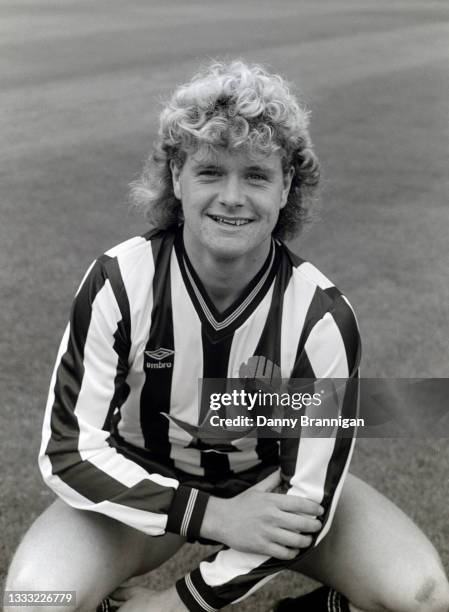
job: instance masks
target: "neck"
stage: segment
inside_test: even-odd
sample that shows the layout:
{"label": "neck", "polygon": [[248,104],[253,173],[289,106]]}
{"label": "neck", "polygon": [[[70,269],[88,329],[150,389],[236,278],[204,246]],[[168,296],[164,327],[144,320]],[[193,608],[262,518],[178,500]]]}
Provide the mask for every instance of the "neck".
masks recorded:
{"label": "neck", "polygon": [[271,237],[257,253],[249,254],[242,258],[216,258],[210,253],[197,253],[185,243],[185,249],[190,261],[217,310],[223,311],[231,305],[242,293],[247,286],[260,270],[264,264],[269,253],[271,242]]}

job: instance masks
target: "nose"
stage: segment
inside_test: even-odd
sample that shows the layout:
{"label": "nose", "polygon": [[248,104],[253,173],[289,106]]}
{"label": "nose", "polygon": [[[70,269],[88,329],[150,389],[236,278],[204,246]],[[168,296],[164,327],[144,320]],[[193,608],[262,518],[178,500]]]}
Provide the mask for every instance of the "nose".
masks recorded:
{"label": "nose", "polygon": [[244,197],[243,192],[241,188],[240,178],[235,175],[230,174],[225,177],[222,183],[219,196],[220,203],[226,206],[232,207],[237,206],[243,205],[244,201]]}

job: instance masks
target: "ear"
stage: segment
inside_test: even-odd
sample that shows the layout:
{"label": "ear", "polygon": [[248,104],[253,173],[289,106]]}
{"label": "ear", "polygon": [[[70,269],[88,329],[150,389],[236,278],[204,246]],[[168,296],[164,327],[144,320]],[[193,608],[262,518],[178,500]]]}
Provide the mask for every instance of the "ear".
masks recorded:
{"label": "ear", "polygon": [[284,208],[287,203],[288,196],[290,191],[291,185],[295,170],[293,166],[291,166],[288,171],[288,173],[283,174],[283,180],[284,184],[281,196],[281,204],[280,209]]}
{"label": "ear", "polygon": [[173,158],[170,162],[170,168],[172,176],[173,189],[175,197],[179,200],[181,200],[180,176],[182,168],[177,165]]}

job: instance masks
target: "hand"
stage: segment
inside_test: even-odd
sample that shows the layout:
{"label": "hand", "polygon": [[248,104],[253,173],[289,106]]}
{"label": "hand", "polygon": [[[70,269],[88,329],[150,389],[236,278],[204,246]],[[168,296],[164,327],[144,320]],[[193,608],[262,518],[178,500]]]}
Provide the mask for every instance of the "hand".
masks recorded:
{"label": "hand", "polygon": [[279,483],[279,475],[275,473],[253,487],[230,499],[209,498],[200,533],[202,537],[217,540],[239,551],[261,554],[283,560],[289,560],[296,557],[300,549],[309,547],[312,542],[311,534],[319,531],[323,525],[316,517],[323,513],[323,508],[317,503],[298,496],[273,493],[269,492]]}
{"label": "hand", "polygon": [[174,586],[163,591],[154,591],[142,587],[134,586],[127,587],[126,586],[117,588],[111,595],[111,598],[119,603],[119,608],[120,612],[161,612],[162,609],[165,612],[187,612],[188,610],[181,600]]}

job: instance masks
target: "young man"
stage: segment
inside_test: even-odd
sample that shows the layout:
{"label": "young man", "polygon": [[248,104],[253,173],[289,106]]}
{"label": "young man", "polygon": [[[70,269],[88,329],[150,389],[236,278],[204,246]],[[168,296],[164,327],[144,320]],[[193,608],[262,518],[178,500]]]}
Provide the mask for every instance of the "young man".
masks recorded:
{"label": "young man", "polygon": [[[6,589],[76,589],[78,610],[92,610],[110,593],[124,612],[198,610],[210,612],[245,598],[284,568],[296,569],[328,585],[304,598],[280,603],[280,610],[447,610],[448,588],[437,554],[422,533],[394,506],[354,476],[345,480],[353,444],[352,438],[269,438],[241,437],[222,444],[207,441],[198,427],[202,414],[198,378],[227,379],[278,371],[285,379],[357,378],[360,354],[359,332],[348,300],[317,269],[290,252],[280,240],[295,235],[307,219],[311,197],[318,183],[319,165],[310,145],[307,116],[281,78],[255,66],[236,62],[212,65],[177,90],[160,117],[159,138],[141,180],[133,187],[134,199],[145,208],[155,230],[113,248],[93,263],[78,291],[58,355],[44,421],[40,465],[45,482],[61,497],[32,526],[13,560]],[[187,539],[222,543],[224,547],[163,593],[119,586],[129,578],[152,570],[176,552]],[[341,414],[355,415],[358,401],[349,392],[340,396]],[[278,468],[285,492],[271,492],[279,483]]]}

